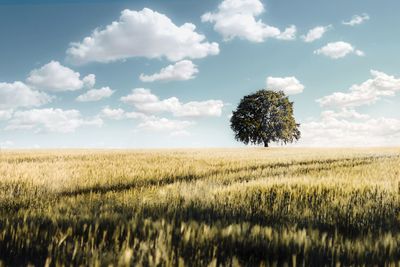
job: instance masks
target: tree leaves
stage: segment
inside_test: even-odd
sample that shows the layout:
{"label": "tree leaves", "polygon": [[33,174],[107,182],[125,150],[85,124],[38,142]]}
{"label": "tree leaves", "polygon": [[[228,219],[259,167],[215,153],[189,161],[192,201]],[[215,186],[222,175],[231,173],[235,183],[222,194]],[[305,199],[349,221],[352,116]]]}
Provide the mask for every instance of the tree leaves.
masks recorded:
{"label": "tree leaves", "polygon": [[298,128],[301,125],[296,123],[293,113],[293,102],[290,102],[287,96],[281,91],[277,92],[268,90],[260,90],[255,93],[244,97],[240,102],[236,110],[231,118],[231,127],[235,134],[235,139],[246,144],[263,144],[267,147],[270,142],[280,142],[284,144],[291,143],[300,138],[301,134]]}

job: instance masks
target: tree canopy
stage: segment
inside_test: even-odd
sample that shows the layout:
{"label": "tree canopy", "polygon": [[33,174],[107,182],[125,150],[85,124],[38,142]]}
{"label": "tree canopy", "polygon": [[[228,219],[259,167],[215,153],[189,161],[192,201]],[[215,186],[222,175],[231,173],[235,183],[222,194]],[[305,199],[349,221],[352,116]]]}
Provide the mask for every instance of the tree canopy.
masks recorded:
{"label": "tree canopy", "polygon": [[272,142],[280,142],[286,144],[299,139],[301,135],[299,129],[300,125],[296,123],[293,113],[293,102],[290,102],[287,96],[282,91],[260,90],[255,93],[244,97],[240,102],[236,110],[231,117],[231,127],[235,134],[235,139],[246,144],[263,144],[266,148]]}

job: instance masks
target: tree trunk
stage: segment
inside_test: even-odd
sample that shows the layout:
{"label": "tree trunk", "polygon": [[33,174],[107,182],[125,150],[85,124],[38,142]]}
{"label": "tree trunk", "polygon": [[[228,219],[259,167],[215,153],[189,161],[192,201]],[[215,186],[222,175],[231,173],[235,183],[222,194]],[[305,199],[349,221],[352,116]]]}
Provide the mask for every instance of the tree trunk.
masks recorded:
{"label": "tree trunk", "polygon": [[267,147],[269,147],[268,142],[269,141],[264,141],[264,145],[265,149]]}

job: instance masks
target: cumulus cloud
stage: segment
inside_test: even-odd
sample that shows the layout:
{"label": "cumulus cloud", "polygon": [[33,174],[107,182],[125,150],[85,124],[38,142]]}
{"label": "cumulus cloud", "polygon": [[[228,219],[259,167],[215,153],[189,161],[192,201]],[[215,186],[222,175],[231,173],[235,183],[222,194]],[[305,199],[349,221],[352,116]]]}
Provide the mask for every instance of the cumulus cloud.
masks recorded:
{"label": "cumulus cloud", "polygon": [[269,89],[278,91],[282,91],[286,94],[288,95],[292,95],[302,93],[305,87],[301,84],[297,78],[293,77],[267,77],[266,82],[268,90]]}
{"label": "cumulus cloud", "polygon": [[182,60],[172,65],[168,65],[167,67],[161,69],[159,73],[157,73],[150,75],[146,75],[142,73],[139,77],[141,81],[145,82],[164,81],[183,81],[193,79],[198,72],[197,66],[193,62],[189,60]]}
{"label": "cumulus cloud", "polygon": [[360,50],[356,50],[351,44],[344,42],[341,41],[337,42],[329,43],[323,47],[319,49],[314,51],[314,54],[320,55],[324,55],[333,59],[337,59],[345,57],[347,55],[352,53],[358,56],[364,56],[364,52]]}
{"label": "cumulus cloud", "polygon": [[364,105],[371,104],[386,96],[393,96],[400,91],[400,79],[375,70],[371,70],[372,78],[360,84],[356,84],[350,87],[349,92],[336,92],[317,100],[322,107],[331,107],[336,109],[323,111],[318,119],[308,121],[301,125],[302,137],[300,145],[323,146],[373,146],[400,145],[400,118],[375,117],[357,112],[354,108]]}
{"label": "cumulus cloud", "polygon": [[0,110],[0,121],[5,120],[7,120],[11,118],[13,113],[13,110]]}
{"label": "cumulus cloud", "polygon": [[187,136],[191,134],[185,129],[195,124],[193,121],[179,120],[173,120],[166,118],[161,118],[153,115],[149,115],[139,112],[125,112],[123,109],[119,108],[114,109],[109,107],[104,107],[100,114],[100,117],[109,119],[113,120],[132,119],[139,120],[140,122],[136,129],[139,130],[151,131],[162,132],[169,132],[171,136],[177,137],[178,136]]}
{"label": "cumulus cloud", "polygon": [[166,15],[159,13],[147,8],[140,11],[135,11],[126,9],[122,11],[119,20],[113,22],[103,29],[96,29],[90,36],[86,37],[80,42],[72,43],[67,51],[67,58],[73,62],[80,64],[90,62],[107,62],[126,59],[133,57],[159,58],[164,57],[171,61],[177,61],[187,58],[203,58],[209,55],[215,55],[219,53],[219,47],[217,43],[213,43],[207,42],[205,36],[196,32],[196,26],[191,23],[186,23],[180,26],[175,25]]}
{"label": "cumulus cloud", "polygon": [[33,87],[45,91],[57,92],[68,91],[73,91],[82,89],[86,84],[93,87],[95,80],[95,75],[89,75],[83,78],[83,80],[80,79],[80,73],[76,72],[69,68],[62,65],[57,61],[52,61],[38,69],[31,70],[29,77],[27,79],[27,83]]}
{"label": "cumulus cloud", "polygon": [[114,109],[107,106],[108,107],[103,108],[100,115],[102,117],[115,120],[120,120],[125,118],[125,112],[124,110],[120,108]]}
{"label": "cumulus cloud", "polygon": [[90,74],[86,76],[85,76],[82,81],[83,81],[84,87],[88,88],[92,88],[95,85],[96,81],[96,76],[94,74]]}
{"label": "cumulus cloud", "polygon": [[125,114],[125,118],[130,119],[137,119],[141,120],[154,119],[157,117],[153,115],[149,115],[139,112],[135,112],[135,111],[133,112],[126,112]]}
{"label": "cumulus cloud", "polygon": [[369,15],[365,13],[360,15],[355,15],[348,21],[343,21],[342,24],[350,26],[354,26],[359,25],[370,19]]}
{"label": "cumulus cloud", "polygon": [[188,127],[194,124],[193,122],[189,121],[173,120],[165,118],[151,118],[153,119],[149,119],[142,122],[138,125],[138,129],[141,129],[151,131],[162,131],[173,132],[182,131]]}
{"label": "cumulus cloud", "polygon": [[132,90],[132,93],[128,95],[121,98],[121,101],[128,104],[135,105],[141,103],[148,103],[159,102],[159,98],[155,95],[151,93],[152,92],[148,89],[142,88],[137,88]]}
{"label": "cumulus cloud", "polygon": [[99,117],[113,120],[132,119],[146,120],[149,119],[154,119],[158,118],[156,116],[143,113],[134,111],[132,112],[127,112],[124,110],[120,108],[112,108],[108,106],[104,107],[99,115]]}
{"label": "cumulus cloud", "polygon": [[34,90],[30,87],[22,82],[17,81],[12,83],[0,83],[0,109],[12,109],[22,107],[37,107],[51,102],[52,98],[45,93]]}
{"label": "cumulus cloud", "polygon": [[77,101],[82,102],[91,102],[98,101],[102,99],[110,97],[115,91],[111,89],[108,87],[104,87],[100,89],[92,89],[81,95],[76,98]]}
{"label": "cumulus cloud", "polygon": [[260,0],[224,0],[218,7],[218,11],[205,13],[201,18],[203,22],[207,22],[214,23],[214,30],[221,34],[226,42],[227,41],[237,38],[248,40],[252,42],[262,42],[269,38],[275,38],[285,40],[292,40],[296,38],[296,27],[292,25],[282,32],[281,30],[275,27],[266,24],[260,19],[256,18],[264,12],[264,6]]}
{"label": "cumulus cloud", "polygon": [[115,109],[107,108],[102,110],[103,116],[112,119],[137,119],[141,121],[136,128],[139,130],[143,130],[160,132],[162,131],[169,132],[172,137],[182,136],[186,136],[190,133],[186,129],[196,123],[192,121],[172,119],[163,117],[159,117],[153,114],[166,112],[175,117],[193,117],[216,116],[221,116],[224,103],[219,100],[194,101],[183,103],[177,98],[173,97],[161,100],[148,89],[140,88],[136,88],[128,95],[121,98],[121,101],[134,107],[138,111],[126,112],[121,109]]}
{"label": "cumulus cloud", "polygon": [[350,87],[349,92],[344,93],[342,92],[336,92],[332,94],[317,100],[323,108],[324,107],[328,106],[341,108],[346,107],[355,107],[374,103],[382,97],[387,96],[394,96],[396,92],[400,91],[400,79],[382,72],[374,70],[370,71],[372,78],[360,84],[356,84]]}
{"label": "cumulus cloud", "polygon": [[88,119],[84,119],[78,110],[66,110],[49,108],[47,109],[35,109],[15,112],[13,116],[9,121],[6,130],[28,130],[36,132],[47,132],[68,133],[75,132],[76,129],[82,126],[88,125],[97,126],[101,126],[103,122],[100,118]]}
{"label": "cumulus cloud", "polygon": [[382,117],[374,118],[367,115],[358,113],[353,110],[345,110],[337,111],[324,111],[319,119],[301,124],[302,139],[300,140],[299,145],[308,146],[375,146],[400,145],[400,119]]}
{"label": "cumulus cloud", "polygon": [[183,103],[177,98],[173,97],[161,100],[148,89],[141,88],[133,89],[131,94],[121,98],[121,101],[125,103],[133,106],[141,112],[147,113],[151,113],[168,112],[172,114],[177,117],[190,117],[213,116],[221,116],[224,103],[220,100],[194,101]]}
{"label": "cumulus cloud", "polygon": [[220,100],[208,100],[206,101],[193,101],[185,103],[184,104],[180,103],[180,105],[176,107],[171,109],[172,113],[177,117],[191,117],[212,116],[217,117],[221,116],[222,112],[222,109],[224,105],[222,101]]}
{"label": "cumulus cloud", "polygon": [[323,36],[328,30],[332,28],[331,24],[327,26],[318,26],[309,30],[307,34],[300,37],[305,41],[303,42],[305,42],[309,43],[319,39],[323,37]]}
{"label": "cumulus cloud", "polygon": [[368,115],[359,113],[353,109],[350,109],[344,108],[339,111],[328,110],[324,111],[321,113],[321,117],[325,119],[325,118],[344,119],[355,119],[359,120],[364,119],[368,119],[371,117]]}
{"label": "cumulus cloud", "polygon": [[291,25],[287,28],[276,37],[277,39],[282,40],[292,40],[296,39],[297,27],[295,25]]}

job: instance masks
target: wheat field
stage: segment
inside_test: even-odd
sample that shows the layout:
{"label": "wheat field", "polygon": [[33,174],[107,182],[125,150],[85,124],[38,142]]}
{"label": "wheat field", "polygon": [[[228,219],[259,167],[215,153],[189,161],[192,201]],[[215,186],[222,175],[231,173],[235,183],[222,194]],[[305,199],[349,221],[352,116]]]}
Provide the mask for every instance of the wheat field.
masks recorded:
{"label": "wheat field", "polygon": [[123,150],[62,150],[0,151],[0,266],[244,266],[354,266],[373,265],[400,266],[400,148],[335,149],[272,148],[250,148],[244,149]]}

